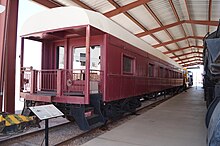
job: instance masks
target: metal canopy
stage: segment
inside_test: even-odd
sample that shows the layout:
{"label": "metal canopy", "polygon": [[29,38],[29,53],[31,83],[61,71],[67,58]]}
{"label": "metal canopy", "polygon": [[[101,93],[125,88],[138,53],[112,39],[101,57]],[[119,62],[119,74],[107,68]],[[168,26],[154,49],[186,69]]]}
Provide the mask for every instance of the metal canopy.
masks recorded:
{"label": "metal canopy", "polygon": [[[142,39],[154,47],[154,48],[159,50],[182,65],[187,66],[197,64],[201,64],[202,62],[200,58],[202,57],[203,43],[202,38],[209,32],[215,31],[216,27],[218,24],[218,20],[220,17],[220,1],[216,0],[45,0],[31,0],[45,6],[49,8],[64,6],[78,6],[87,9],[99,12],[111,19],[129,31]],[[195,60],[191,60],[194,56]]]}

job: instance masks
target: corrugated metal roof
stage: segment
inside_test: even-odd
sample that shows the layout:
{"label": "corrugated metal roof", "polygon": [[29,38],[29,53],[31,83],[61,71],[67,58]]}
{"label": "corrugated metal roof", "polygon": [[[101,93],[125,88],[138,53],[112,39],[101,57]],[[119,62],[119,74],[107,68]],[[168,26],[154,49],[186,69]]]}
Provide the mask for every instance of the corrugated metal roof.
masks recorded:
{"label": "corrugated metal roof", "polygon": [[103,13],[113,10],[115,7],[111,5],[108,1],[104,0],[88,0],[90,1],[86,0],[79,0],[82,2],[87,4],[88,6],[97,11]]}
{"label": "corrugated metal roof", "polygon": [[166,41],[170,41],[171,40],[167,34],[163,31],[160,31],[153,34],[160,40],[166,42]]}
{"label": "corrugated metal roof", "polygon": [[161,47],[156,48],[162,52],[164,52],[169,51],[164,47],[163,46]]}
{"label": "corrugated metal roof", "polygon": [[193,20],[204,20],[204,18],[207,19],[208,17],[208,0],[190,0],[188,1],[190,12],[191,10],[191,16]]}
{"label": "corrugated metal roof", "polygon": [[195,25],[195,29],[196,27],[195,31],[197,36],[204,36],[204,33],[205,35],[208,31],[208,30],[207,26],[203,25]]}
{"label": "corrugated metal roof", "polygon": [[171,50],[175,50],[177,48],[176,44],[172,43],[172,44],[165,45]]}
{"label": "corrugated metal roof", "polygon": [[219,20],[220,18],[220,1],[218,0],[212,0],[212,13],[211,20]]}
{"label": "corrugated metal roof", "polygon": [[183,32],[181,28],[181,26],[174,26],[176,27],[169,28],[167,29],[174,38],[176,39],[180,38],[184,36]]}
{"label": "corrugated metal roof", "polygon": [[[202,39],[207,33],[209,30],[211,32],[216,30],[216,25],[208,27],[209,22],[211,21],[217,24],[220,17],[220,0],[212,0],[211,10],[209,14],[209,4],[210,0],[144,0],[88,0],[51,0],[47,3],[55,1],[65,6],[76,5],[86,8],[90,8],[107,16],[114,21],[129,31],[138,36],[143,40],[152,45],[156,45],[155,49],[161,50],[162,52],[166,52],[170,50],[174,50],[183,48],[184,50],[167,54],[171,58],[174,54],[178,54],[182,55],[187,52],[188,53],[194,50],[202,52],[202,48],[189,49],[185,49],[183,47],[196,46],[202,46],[203,44]],[[173,27],[169,27],[170,24],[173,24]],[[198,22],[198,20],[202,20],[202,22]],[[183,57],[187,57],[190,55],[186,55]],[[126,15],[122,14],[126,12]],[[196,53],[193,55],[196,56]],[[184,30],[183,32],[182,27]]]}
{"label": "corrugated metal roof", "polygon": [[154,28],[160,27],[160,26],[152,16],[149,12],[148,14],[148,12],[144,6],[140,6],[138,7],[137,7],[128,11],[131,15],[135,17],[136,19],[137,20],[147,28],[153,29]]}
{"label": "corrugated metal roof", "polygon": [[117,15],[111,18],[111,19],[117,23],[117,24],[121,25],[121,26],[129,31],[134,34],[142,32],[142,29],[136,25],[136,24],[123,14],[118,14],[120,15]]}
{"label": "corrugated metal roof", "polygon": [[62,4],[66,6],[79,6],[73,2],[74,1],[66,0],[54,0],[54,1]]}
{"label": "corrugated metal roof", "polygon": [[136,1],[138,0],[115,0],[115,2],[122,6],[122,5],[126,5]]}
{"label": "corrugated metal roof", "polygon": [[175,16],[173,14],[172,8],[170,6],[168,1],[166,0],[155,0],[157,1],[153,1],[148,4],[150,7],[154,12],[160,20],[164,25],[172,23],[174,23],[176,20]]}
{"label": "corrugated metal roof", "polygon": [[145,36],[140,38],[142,39],[151,45],[155,45],[159,43],[153,38],[149,35]]}
{"label": "corrugated metal roof", "polygon": [[180,41],[176,43],[182,48],[189,46],[188,45],[188,44],[187,40],[182,40],[184,41]]}
{"label": "corrugated metal roof", "polygon": [[184,20],[188,19],[187,13],[187,9],[185,5],[185,1],[183,0],[172,0],[175,7],[177,11],[178,15],[180,19],[180,20]]}

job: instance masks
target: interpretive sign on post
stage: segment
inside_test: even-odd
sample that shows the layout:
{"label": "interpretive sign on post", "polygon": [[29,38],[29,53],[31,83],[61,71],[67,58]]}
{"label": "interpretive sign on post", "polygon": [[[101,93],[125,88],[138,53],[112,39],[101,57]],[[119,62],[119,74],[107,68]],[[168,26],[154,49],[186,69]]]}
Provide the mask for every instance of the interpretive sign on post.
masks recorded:
{"label": "interpretive sign on post", "polygon": [[45,146],[48,146],[49,145],[48,128],[48,121],[49,119],[59,117],[64,115],[61,111],[56,108],[53,104],[48,104],[50,105],[45,105],[39,106],[29,107],[30,110],[41,120],[45,120]]}

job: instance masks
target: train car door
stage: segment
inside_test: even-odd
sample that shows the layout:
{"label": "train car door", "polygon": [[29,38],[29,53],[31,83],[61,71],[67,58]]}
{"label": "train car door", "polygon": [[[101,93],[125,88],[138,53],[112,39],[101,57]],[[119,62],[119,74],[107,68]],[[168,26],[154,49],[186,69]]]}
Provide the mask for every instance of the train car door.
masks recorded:
{"label": "train car door", "polygon": [[[85,77],[86,61],[86,50],[85,46],[78,46],[72,48],[72,67],[73,73],[75,77],[73,78],[77,81],[74,82],[77,83],[78,86],[83,86],[84,84]],[[90,90],[96,92],[98,92],[99,89],[98,84],[100,80],[100,49],[101,49],[100,45],[94,45],[90,47]],[[80,88],[75,85],[75,88],[80,89]],[[75,90],[75,91],[77,90],[73,89],[71,90]]]}
{"label": "train car door", "polygon": [[65,65],[66,67],[65,62],[65,53],[64,42],[58,42],[60,43],[56,43],[54,44],[55,54],[55,69],[65,69]]}
{"label": "train car door", "polygon": [[[72,67],[73,70],[85,70],[86,60],[86,49],[83,45],[83,47],[73,47],[72,50],[73,48],[72,53],[73,51],[72,58],[73,58]],[[100,45],[95,45],[90,47],[90,70],[100,70]]]}

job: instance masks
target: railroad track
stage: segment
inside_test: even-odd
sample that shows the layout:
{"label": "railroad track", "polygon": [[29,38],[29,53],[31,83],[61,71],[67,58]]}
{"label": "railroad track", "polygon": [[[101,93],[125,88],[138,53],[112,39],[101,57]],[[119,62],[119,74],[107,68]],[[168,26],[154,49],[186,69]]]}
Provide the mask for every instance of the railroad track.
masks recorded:
{"label": "railroad track", "polygon": [[[9,141],[14,141],[24,139],[28,137],[32,137],[36,135],[43,134],[44,136],[44,133],[45,129],[43,128],[39,130],[36,130],[29,132],[16,135],[15,134],[11,135],[9,135],[3,136],[7,138],[4,138],[0,139],[0,142],[1,144],[6,143]],[[67,122],[65,123],[64,123],[57,125],[49,127],[50,130],[62,127],[63,126],[71,123],[72,122]]]}
{"label": "railroad track", "polygon": [[[150,101],[153,102],[148,104],[149,105],[144,105],[145,102],[143,102],[143,106],[137,109],[135,113],[136,114],[127,114],[116,121],[109,121],[106,125],[99,127],[93,129],[85,132],[80,132],[73,136],[65,139],[63,138],[65,140],[59,140],[59,142],[52,143],[52,145],[59,146],[67,145],[75,141],[83,141],[82,138],[88,137],[88,140],[85,141],[87,141],[91,139],[91,137],[96,137],[101,134],[102,134],[108,130],[113,128],[108,128],[112,125],[117,125],[117,121],[118,122],[122,121],[129,117],[136,115],[138,115],[142,113],[142,111],[145,112],[153,108],[167,100],[174,96],[172,95],[170,96],[165,98],[161,96],[157,98],[159,98],[159,99],[154,101]],[[14,136],[10,138],[0,139],[0,143],[3,144],[5,143],[6,145],[10,140],[10,143],[14,143],[12,142],[13,140],[16,144],[16,141],[20,141],[31,138],[35,137],[35,135],[40,135],[44,136],[44,129],[39,129],[41,130],[34,131],[27,133],[22,134]],[[49,128],[50,131],[54,129],[61,129],[66,125],[71,123],[72,122],[68,122],[58,125],[54,126]],[[150,100],[145,100],[148,101]],[[53,141],[52,139],[51,141]],[[49,137],[50,139],[50,136]]]}
{"label": "railroad track", "polygon": [[[54,144],[56,146],[61,146],[70,145],[73,141],[77,140],[79,141],[83,141],[79,139],[83,138],[88,137],[95,137],[96,137],[101,134],[99,134],[95,136],[94,135],[94,133],[102,133],[99,131],[102,131],[111,130],[107,127],[110,125],[115,123],[115,121],[111,121],[109,122],[105,125],[101,127],[98,127],[88,131],[82,133],[76,136],[74,136],[58,143]],[[170,97],[164,98],[156,101],[148,105],[141,107],[136,110],[135,114],[128,114],[119,119],[120,120],[122,120],[130,116],[134,115],[138,115],[143,111],[145,112],[153,108],[166,101],[176,95],[171,95]]]}

